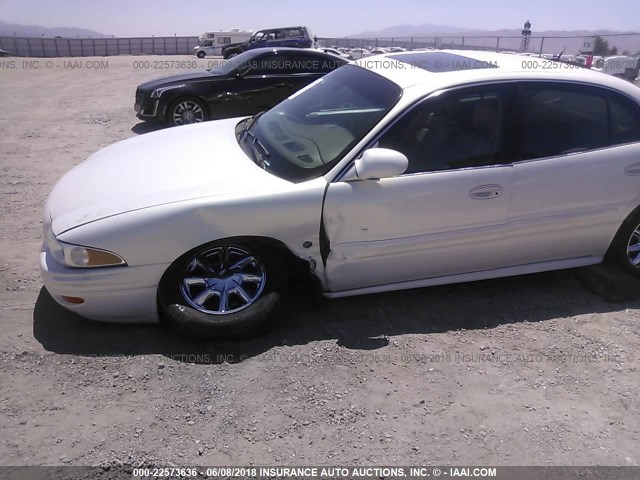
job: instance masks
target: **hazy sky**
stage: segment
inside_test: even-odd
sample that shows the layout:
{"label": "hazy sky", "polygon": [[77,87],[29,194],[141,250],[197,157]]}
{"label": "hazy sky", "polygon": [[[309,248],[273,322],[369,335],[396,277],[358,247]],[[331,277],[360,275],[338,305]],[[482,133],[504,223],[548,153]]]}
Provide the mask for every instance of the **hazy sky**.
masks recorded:
{"label": "hazy sky", "polygon": [[534,0],[506,1],[488,0],[318,0],[314,1],[298,0],[98,0],[0,0],[0,19],[6,22],[54,27],[80,27],[118,36],[135,35],[191,35],[213,30],[236,28],[256,30],[263,28],[300,24],[307,25],[317,36],[343,36],[367,30],[376,30],[395,25],[426,23],[487,30],[506,28],[519,28],[528,17],[532,21],[534,31],[552,30],[605,29],[633,31],[639,30],[638,14],[639,0]]}

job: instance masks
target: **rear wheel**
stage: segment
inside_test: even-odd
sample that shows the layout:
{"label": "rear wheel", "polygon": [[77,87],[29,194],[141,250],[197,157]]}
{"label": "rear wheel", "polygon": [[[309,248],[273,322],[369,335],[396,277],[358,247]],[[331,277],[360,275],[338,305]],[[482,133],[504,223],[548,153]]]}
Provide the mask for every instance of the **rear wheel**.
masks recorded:
{"label": "rear wheel", "polygon": [[161,311],[168,324],[187,336],[200,338],[252,336],[263,332],[270,324],[285,289],[285,274],[283,265],[276,253],[259,245],[239,243],[213,243],[199,248],[178,259],[163,277],[158,293],[158,300]]}
{"label": "rear wheel", "polygon": [[177,126],[196,123],[200,123],[207,120],[206,106],[202,101],[196,98],[180,98],[172,103],[168,112],[168,118],[170,125]]}
{"label": "rear wheel", "polygon": [[613,240],[606,255],[607,260],[640,279],[640,207],[630,215],[623,223]]}

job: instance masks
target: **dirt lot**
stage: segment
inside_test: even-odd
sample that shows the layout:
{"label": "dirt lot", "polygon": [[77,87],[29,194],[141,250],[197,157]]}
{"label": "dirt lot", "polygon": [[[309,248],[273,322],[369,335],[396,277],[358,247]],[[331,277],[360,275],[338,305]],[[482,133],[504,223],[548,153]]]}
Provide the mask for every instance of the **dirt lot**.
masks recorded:
{"label": "dirt lot", "polygon": [[[182,60],[186,57],[123,57],[74,60],[81,69],[58,58],[31,68],[18,59],[0,61],[0,86],[3,107],[0,116],[0,196],[3,205],[0,220],[0,465],[85,465],[147,462],[208,465],[275,464],[293,465],[422,464],[573,465],[640,464],[640,381],[640,302],[608,303],[582,287],[574,272],[559,272],[508,279],[337,300],[314,306],[295,300],[271,335],[251,342],[190,344],[158,326],[128,326],[91,323],[56,306],[41,285],[37,259],[41,241],[41,209],[49,191],[63,173],[101,147],[149,130],[137,121],[132,111],[135,86],[146,79],[186,71],[153,69],[153,61]],[[86,61],[109,61],[100,68],[87,68]],[[134,62],[150,60],[149,68],[134,68]]]}

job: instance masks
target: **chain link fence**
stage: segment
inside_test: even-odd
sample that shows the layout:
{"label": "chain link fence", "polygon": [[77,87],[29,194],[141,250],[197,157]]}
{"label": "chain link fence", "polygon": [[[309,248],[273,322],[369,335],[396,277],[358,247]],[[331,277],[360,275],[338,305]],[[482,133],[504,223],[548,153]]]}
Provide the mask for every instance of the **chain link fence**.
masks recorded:
{"label": "chain link fence", "polygon": [[10,37],[0,37],[0,49],[4,50],[11,55],[21,57],[74,57],[97,56],[134,55],[193,55],[193,48],[199,44],[198,36],[188,37],[181,36],[165,37],[98,38],[75,39],[67,38],[32,38]]}
{"label": "chain link fence", "polygon": [[[544,54],[555,55],[562,53],[569,55],[575,55],[589,48],[586,44],[595,45],[595,36],[578,36],[566,37],[552,36],[540,37],[530,36],[525,46],[522,36],[435,36],[428,37],[361,38],[346,38],[326,37],[317,39],[321,45],[351,48],[370,48],[368,49],[399,47],[407,49],[429,48],[442,49],[462,49],[495,51],[526,52],[538,55]],[[605,42],[608,49],[606,55],[627,55],[636,56],[640,55],[640,33],[628,33],[630,34],[599,35],[600,39]]]}
{"label": "chain link fence", "polygon": [[[71,57],[94,56],[136,55],[191,55],[199,40],[197,36],[102,38],[31,38],[0,36],[0,48],[11,55],[21,57]],[[494,51],[527,52],[538,55],[544,54],[555,55],[562,53],[569,55],[575,55],[586,48],[585,43],[595,44],[595,37],[576,36],[572,37],[529,37],[526,47],[521,36],[436,36],[432,37],[354,38],[318,37],[318,45],[354,48],[366,48],[370,49],[400,47],[407,49],[432,48],[439,49],[466,49]],[[599,36],[608,49],[607,55],[640,55],[640,33],[604,35]]]}

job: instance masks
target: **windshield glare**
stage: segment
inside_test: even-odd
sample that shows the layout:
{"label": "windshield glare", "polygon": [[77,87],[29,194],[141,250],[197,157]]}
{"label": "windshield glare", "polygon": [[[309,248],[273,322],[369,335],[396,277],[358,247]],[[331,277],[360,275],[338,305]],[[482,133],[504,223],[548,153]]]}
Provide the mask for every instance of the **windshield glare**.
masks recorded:
{"label": "windshield glare", "polygon": [[[296,183],[313,179],[325,174],[337,163],[384,117],[400,98],[402,90],[398,85],[379,75],[353,65],[348,65],[334,71],[293,95],[265,113],[249,127],[250,135],[238,131],[238,140],[247,155],[255,160],[267,152],[266,161],[259,163],[275,175]],[[256,148],[260,148],[263,152],[256,152]]]}

